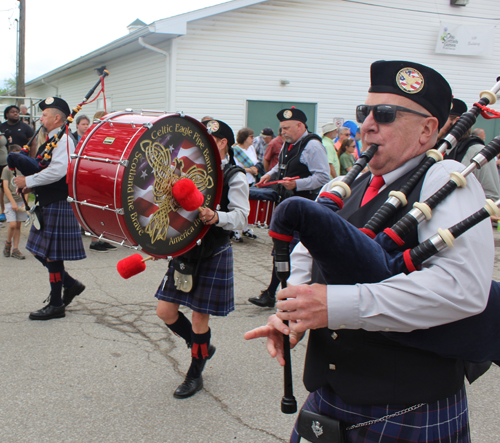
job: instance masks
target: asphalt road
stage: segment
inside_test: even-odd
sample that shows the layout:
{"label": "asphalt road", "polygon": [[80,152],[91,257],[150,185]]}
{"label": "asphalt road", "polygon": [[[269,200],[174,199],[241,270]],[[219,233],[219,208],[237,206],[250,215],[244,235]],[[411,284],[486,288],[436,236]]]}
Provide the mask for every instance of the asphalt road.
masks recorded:
{"label": "asphalt road", "polygon": [[[116,263],[132,253],[124,248],[108,253],[89,252],[90,238],[84,238],[88,259],[66,263],[69,273],[86,285],[86,291],[71,304],[65,318],[42,322],[28,321],[29,312],[41,308],[50,290],[45,269],[28,253],[25,261],[1,257],[0,364],[0,442],[240,442],[287,442],[297,415],[283,415],[279,409],[283,393],[282,370],[266,353],[263,340],[245,342],[243,332],[265,323],[272,310],[258,308],[247,302],[248,297],[258,295],[267,285],[271,271],[270,242],[266,230],[256,229],[258,239],[234,245],[236,284],[236,309],[227,318],[211,318],[212,336],[218,351],[208,363],[204,373],[204,389],[192,398],[178,401],[171,394],[182,381],[190,363],[189,352],[182,340],[170,334],[155,314],[155,291],[166,270],[164,261],[148,261],[146,271],[128,280],[121,279],[116,270]],[[479,443],[498,443],[500,432],[500,368],[496,367],[468,388],[473,441]],[[305,347],[305,340],[292,353],[295,395],[299,406],[307,396],[301,381]],[[23,228],[21,250],[25,246],[27,229]],[[496,240],[500,243],[500,233],[495,232]],[[500,279],[500,267],[494,271]]]}

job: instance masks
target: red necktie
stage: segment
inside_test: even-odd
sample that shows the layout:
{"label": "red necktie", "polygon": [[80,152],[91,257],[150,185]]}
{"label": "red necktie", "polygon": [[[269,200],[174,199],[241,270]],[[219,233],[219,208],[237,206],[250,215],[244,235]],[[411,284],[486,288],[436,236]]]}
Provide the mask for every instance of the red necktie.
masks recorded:
{"label": "red necktie", "polygon": [[371,182],[365,192],[364,196],[362,200],[361,205],[362,206],[367,203],[377,195],[380,189],[385,183],[385,182],[382,176],[374,176]]}

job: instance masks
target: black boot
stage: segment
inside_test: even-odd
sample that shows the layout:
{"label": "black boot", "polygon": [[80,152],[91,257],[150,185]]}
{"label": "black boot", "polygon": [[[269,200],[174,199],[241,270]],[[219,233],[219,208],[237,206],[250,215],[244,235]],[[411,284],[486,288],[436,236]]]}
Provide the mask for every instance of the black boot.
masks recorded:
{"label": "black boot", "polygon": [[34,320],[48,320],[57,318],[61,318],[65,317],[65,307],[64,305],[57,307],[49,304],[37,311],[31,312],[29,315],[29,319]]}
{"label": "black boot", "polygon": [[257,306],[262,307],[271,307],[271,308],[275,306],[275,297],[271,296],[270,292],[267,290],[263,290],[260,295],[256,297],[249,298],[248,301]]}
{"label": "black boot", "polygon": [[212,345],[210,345],[210,328],[205,334],[196,334],[192,331],[192,361],[184,382],[175,390],[174,397],[182,399],[190,397],[203,388],[203,382],[202,373],[207,361],[214,355],[216,348]]}

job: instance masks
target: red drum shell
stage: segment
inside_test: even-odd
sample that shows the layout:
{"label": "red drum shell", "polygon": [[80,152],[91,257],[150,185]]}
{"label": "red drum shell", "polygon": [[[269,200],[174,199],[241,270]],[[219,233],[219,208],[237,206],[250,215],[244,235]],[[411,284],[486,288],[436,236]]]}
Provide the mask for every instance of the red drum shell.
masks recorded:
{"label": "red drum shell", "polygon": [[275,208],[275,202],[271,201],[261,200],[257,200],[249,199],[250,207],[250,212],[248,218],[248,225],[254,225],[268,227],[270,223],[273,212]]}
{"label": "red drum shell", "polygon": [[190,117],[173,114],[146,112],[140,114],[125,111],[110,114],[90,127],[77,146],[68,171],[69,198],[76,216],[83,228],[95,236],[144,251],[150,255],[161,258],[180,255],[192,248],[205,234],[209,228],[201,223],[197,211],[188,212],[179,207],[172,196],[171,189],[174,182],[182,177],[191,178],[205,196],[204,206],[214,209],[220,201],[223,183],[219,152],[213,138],[208,133],[204,125]]}

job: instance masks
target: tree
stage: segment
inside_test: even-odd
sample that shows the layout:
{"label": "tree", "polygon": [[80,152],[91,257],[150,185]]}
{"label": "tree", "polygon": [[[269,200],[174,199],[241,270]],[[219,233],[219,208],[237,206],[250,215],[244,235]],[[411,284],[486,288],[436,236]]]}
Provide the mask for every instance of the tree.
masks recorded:
{"label": "tree", "polygon": [[16,89],[16,79],[14,78],[10,78],[8,79],[4,79],[4,87],[2,88],[0,88],[0,95],[7,95],[8,93],[8,91],[15,91]]}

